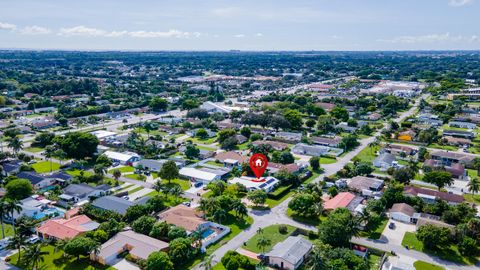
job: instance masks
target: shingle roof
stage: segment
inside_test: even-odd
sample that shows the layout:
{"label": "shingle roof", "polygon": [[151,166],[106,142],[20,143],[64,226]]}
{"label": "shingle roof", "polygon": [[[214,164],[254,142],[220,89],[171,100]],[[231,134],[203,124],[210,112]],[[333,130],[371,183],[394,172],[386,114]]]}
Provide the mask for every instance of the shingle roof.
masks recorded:
{"label": "shingle roof", "polygon": [[409,195],[416,196],[419,194],[423,194],[436,197],[437,198],[444,200],[448,202],[460,203],[464,201],[464,197],[462,195],[452,194],[424,188],[412,186],[406,186],[404,189],[404,193]]}
{"label": "shingle roof", "polygon": [[124,215],[129,207],[135,205],[135,203],[131,201],[125,200],[125,199],[113,196],[105,196],[98,198],[91,204],[95,207],[119,213],[119,214]]}
{"label": "shingle roof", "polygon": [[355,197],[355,195],[349,192],[342,192],[338,194],[333,198],[325,202],[324,207],[325,209],[330,210],[331,210],[342,207],[347,207],[352,201]]}
{"label": "shingle roof", "polygon": [[308,254],[312,248],[312,244],[307,240],[301,237],[297,236],[290,236],[282,242],[276,244],[271,251],[266,254],[266,256],[271,257],[278,257],[294,265],[300,262],[304,257],[304,256]]}
{"label": "shingle roof", "polygon": [[39,183],[45,179],[44,177],[40,175],[35,172],[29,171],[22,171],[24,172],[19,172],[17,175],[18,178],[26,179],[30,181],[33,185],[35,185]]}
{"label": "shingle roof", "polygon": [[394,203],[389,211],[390,213],[395,212],[400,212],[410,217],[412,217],[415,212],[416,212],[414,208],[411,206],[405,203],[396,203],[395,205]]}
{"label": "shingle roof", "polygon": [[206,222],[205,220],[201,218],[202,213],[197,211],[194,209],[184,205],[179,205],[166,210],[158,215],[159,219],[168,223],[181,227],[190,232],[197,230],[200,225]]}

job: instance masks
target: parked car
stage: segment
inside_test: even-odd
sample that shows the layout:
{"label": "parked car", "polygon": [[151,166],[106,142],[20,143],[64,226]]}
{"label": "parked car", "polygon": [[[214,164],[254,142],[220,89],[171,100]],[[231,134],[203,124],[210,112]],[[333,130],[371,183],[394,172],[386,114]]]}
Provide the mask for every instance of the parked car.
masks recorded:
{"label": "parked car", "polygon": [[37,235],[33,235],[29,237],[26,242],[32,244],[34,244],[40,241],[40,239]]}
{"label": "parked car", "polygon": [[389,229],[393,229],[391,230],[395,229],[395,223],[391,222],[390,221],[389,228]]}
{"label": "parked car", "polygon": [[194,187],[196,187],[197,188],[202,186],[204,184],[201,182],[195,182]]}
{"label": "parked car", "polygon": [[191,206],[191,203],[189,202],[184,202],[181,204],[189,207]]}

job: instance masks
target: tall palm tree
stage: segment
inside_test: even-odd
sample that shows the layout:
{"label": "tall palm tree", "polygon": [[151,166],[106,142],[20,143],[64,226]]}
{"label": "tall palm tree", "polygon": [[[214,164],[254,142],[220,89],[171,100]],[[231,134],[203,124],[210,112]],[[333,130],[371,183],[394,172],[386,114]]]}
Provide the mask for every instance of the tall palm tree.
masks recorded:
{"label": "tall palm tree", "polygon": [[116,182],[117,185],[118,183],[119,178],[123,175],[122,174],[121,171],[119,169],[115,169],[113,172],[113,176]]}
{"label": "tall palm tree", "polygon": [[11,220],[14,231],[16,234],[16,228],[15,224],[14,215],[15,213],[19,213],[22,211],[22,207],[21,206],[18,202],[17,200],[8,199],[7,198],[5,208],[6,206],[6,211]]}
{"label": "tall palm tree", "polygon": [[7,146],[13,150],[15,156],[17,156],[18,152],[23,149],[23,142],[18,138],[20,137],[16,136],[14,137],[7,137],[6,142],[7,140]]}
{"label": "tall palm tree", "polygon": [[38,269],[39,263],[44,262],[44,256],[49,254],[49,252],[42,249],[43,244],[35,244],[31,246],[25,251],[25,256],[28,262],[27,265],[31,265],[32,269],[34,270]]}
{"label": "tall palm tree", "polygon": [[52,158],[54,154],[55,150],[54,146],[50,145],[46,147],[45,146],[44,155],[50,162],[50,171],[51,173],[53,169],[52,168]]}
{"label": "tall palm tree", "polygon": [[256,232],[258,234],[263,234],[263,228],[259,227]]}
{"label": "tall palm tree", "polygon": [[210,255],[206,257],[205,258],[200,265],[205,270],[212,270],[213,268],[213,260],[215,256],[215,255],[211,254],[213,255]]}
{"label": "tall palm tree", "polygon": [[323,201],[319,201],[314,204],[314,210],[315,214],[319,216],[323,213],[324,209],[322,202]]}
{"label": "tall palm tree", "polygon": [[262,235],[262,237],[261,235],[257,241],[257,244],[256,244],[258,248],[262,250],[262,253],[265,253],[265,248],[271,244],[271,240]]}
{"label": "tall palm tree", "polygon": [[218,209],[218,210],[214,212],[214,218],[217,222],[222,223],[222,221],[226,219],[227,215],[227,212],[223,209],[222,208]]}
{"label": "tall palm tree", "polygon": [[7,215],[8,214],[7,209],[7,205],[4,199],[0,200],[0,220],[2,232],[2,239],[6,238],[5,237],[4,224],[4,219]]}
{"label": "tall palm tree", "polygon": [[480,181],[479,179],[475,177],[470,179],[467,185],[469,191],[474,195],[480,191]]}
{"label": "tall palm tree", "polygon": [[239,200],[237,201],[235,201],[232,208],[236,213],[237,216],[242,218],[248,214],[248,210],[246,206]]}
{"label": "tall palm tree", "polygon": [[173,186],[173,187],[169,189],[168,193],[177,198],[183,193],[183,191],[179,185],[177,185]]}
{"label": "tall palm tree", "polygon": [[195,247],[199,247],[201,246],[202,234],[201,235],[200,231],[196,230],[197,231],[192,232],[189,236],[192,241],[192,242]]}
{"label": "tall palm tree", "polygon": [[369,143],[368,146],[370,148],[370,152],[372,153],[374,148],[378,146],[379,144],[379,142],[376,138],[375,140]]}
{"label": "tall palm tree", "polygon": [[21,265],[22,253],[21,255],[22,247],[26,246],[27,236],[17,233],[13,236],[15,237],[12,237],[7,246],[8,249],[18,249],[18,264]]}

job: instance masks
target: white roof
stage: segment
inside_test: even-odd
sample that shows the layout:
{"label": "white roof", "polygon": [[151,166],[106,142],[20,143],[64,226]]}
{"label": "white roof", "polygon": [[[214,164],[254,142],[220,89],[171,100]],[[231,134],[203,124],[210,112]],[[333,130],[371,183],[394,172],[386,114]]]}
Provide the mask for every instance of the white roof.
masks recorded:
{"label": "white roof", "polygon": [[217,176],[216,174],[200,170],[190,167],[185,167],[181,169],[180,168],[179,174],[183,176],[199,179],[207,181],[213,181]]}
{"label": "white roof", "polygon": [[243,185],[248,189],[262,189],[267,190],[271,188],[274,185],[278,184],[279,180],[273,177],[266,177],[265,180],[267,181],[259,182],[251,181],[255,179],[256,178],[248,177],[243,176],[245,177],[236,177],[228,181],[230,184],[234,184],[238,183]]}
{"label": "white roof", "polygon": [[134,157],[138,157],[138,155],[134,154],[130,154],[122,153],[111,151],[107,151],[103,153],[109,158],[114,160],[123,161],[127,161]]}
{"label": "white roof", "polygon": [[94,135],[99,139],[100,139],[113,136],[117,134],[114,132],[112,132],[104,130],[96,130],[98,131],[94,131],[90,133]]}

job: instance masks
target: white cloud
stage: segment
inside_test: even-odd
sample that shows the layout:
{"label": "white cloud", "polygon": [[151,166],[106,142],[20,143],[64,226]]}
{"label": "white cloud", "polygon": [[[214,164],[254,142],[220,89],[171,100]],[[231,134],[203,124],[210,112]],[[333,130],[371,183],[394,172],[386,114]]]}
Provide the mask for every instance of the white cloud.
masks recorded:
{"label": "white cloud", "polygon": [[14,30],[16,29],[16,25],[8,23],[4,23],[0,22],[0,30]]}
{"label": "white cloud", "polygon": [[260,37],[264,36],[263,35],[263,33],[256,33],[255,36]]}
{"label": "white cloud", "polygon": [[233,36],[236,38],[243,38],[246,36],[243,34],[237,34]]}
{"label": "white cloud", "polygon": [[128,32],[129,36],[139,38],[184,38],[195,37],[199,37],[201,34],[197,32],[191,33],[172,29],[168,31],[164,32],[158,31],[138,31]]}
{"label": "white cloud", "polygon": [[458,7],[473,3],[473,0],[449,0],[449,5],[454,7]]}
{"label": "white cloud", "polygon": [[31,26],[24,27],[21,31],[21,33],[27,35],[37,35],[50,34],[52,31],[50,29],[43,27],[35,25]]}
{"label": "white cloud", "polygon": [[61,28],[58,34],[64,36],[89,36],[93,37],[100,36],[104,36],[108,34],[108,32],[104,30],[95,28],[90,28],[83,26],[74,26],[76,27],[66,28]]}
{"label": "white cloud", "polygon": [[459,35],[453,36],[448,33],[442,34],[433,34],[417,36],[402,36],[396,37],[392,39],[378,39],[377,42],[396,43],[412,44],[421,43],[425,43],[448,42],[474,42],[479,40],[478,36],[474,35],[470,36],[465,36]]}

